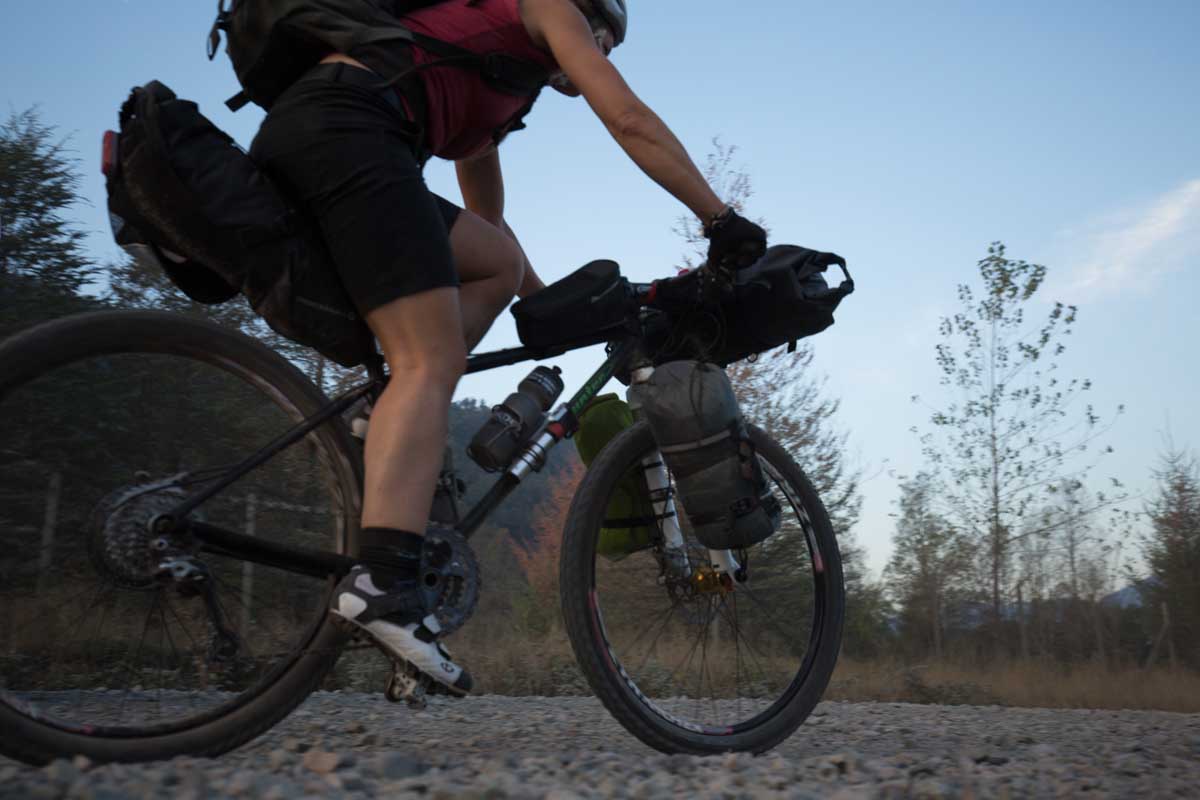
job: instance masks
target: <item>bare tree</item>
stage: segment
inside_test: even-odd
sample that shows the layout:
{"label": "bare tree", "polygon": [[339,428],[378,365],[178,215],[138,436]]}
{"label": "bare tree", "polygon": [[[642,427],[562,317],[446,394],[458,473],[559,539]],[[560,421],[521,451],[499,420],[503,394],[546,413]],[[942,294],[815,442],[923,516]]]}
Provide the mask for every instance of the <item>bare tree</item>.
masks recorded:
{"label": "bare tree", "polygon": [[[712,139],[713,150],[706,157],[703,174],[718,196],[731,206],[741,215],[745,212],[747,203],[753,195],[752,181],[746,169],[735,161],[738,150],[736,145],[724,145],[718,136]],[[682,258],[684,268],[695,268],[707,259],[707,240],[704,234],[702,223],[693,215],[685,214],[678,217],[673,232],[680,236],[688,247]],[[755,219],[757,223],[770,233],[763,219]]]}
{"label": "bare tree", "polygon": [[[1004,605],[1012,586],[1012,544],[1020,538],[1046,532],[1039,526],[1026,524],[1030,513],[1040,508],[1066,481],[1082,481],[1097,461],[1087,451],[1112,452],[1110,447],[1097,448],[1097,438],[1107,429],[1087,399],[1091,380],[1061,378],[1059,362],[1078,309],[1055,301],[1040,322],[1029,319],[1038,309],[1034,302],[1048,272],[1045,266],[1007,259],[1004,245],[995,242],[978,265],[981,291],[962,283],[958,289],[960,311],[942,320],[936,353],[942,384],[952,395],[941,407],[931,407],[930,428],[921,438],[924,454],[936,472],[940,495],[953,522],[976,541],[990,585],[991,615],[997,638]],[[1099,494],[1097,504],[1108,504],[1114,500]],[[1090,507],[1076,510],[1082,515],[1095,509]],[[1064,525],[1065,517],[1051,524]]]}

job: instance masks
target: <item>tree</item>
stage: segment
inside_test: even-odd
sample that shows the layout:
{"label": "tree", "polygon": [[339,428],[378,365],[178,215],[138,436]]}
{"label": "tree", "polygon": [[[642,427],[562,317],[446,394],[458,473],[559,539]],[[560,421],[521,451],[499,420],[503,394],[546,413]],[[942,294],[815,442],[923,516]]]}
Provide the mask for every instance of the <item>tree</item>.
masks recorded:
{"label": "tree", "polygon": [[858,520],[862,504],[861,485],[863,470],[847,461],[849,433],[835,425],[842,401],[826,393],[826,378],[813,371],[814,353],[810,345],[802,345],[793,353],[777,350],[755,361],[743,361],[728,366],[727,372],[735,388],[741,410],[746,419],[758,424],[802,466],[826,507],[835,531],[840,536],[849,536]]}
{"label": "tree", "polygon": [[900,609],[902,633],[907,640],[924,644],[936,658],[942,658],[948,609],[966,599],[970,593],[971,547],[966,538],[935,510],[934,481],[928,473],[918,473],[915,477],[901,482],[900,511],[893,537],[894,552],[886,571],[889,594]]}
{"label": "tree", "polygon": [[1151,523],[1150,532],[1143,538],[1143,552],[1153,578],[1145,583],[1154,615],[1161,620],[1169,619],[1168,643],[1185,663],[1200,667],[1200,467],[1195,456],[1168,443],[1154,474],[1158,484],[1156,496],[1147,504],[1145,511]]}
{"label": "tree", "polygon": [[237,296],[224,303],[211,305],[194,302],[179,290],[167,275],[156,266],[128,258],[106,267],[110,287],[104,299],[112,306],[122,308],[151,308],[198,316],[262,341],[292,362],[327,393],[336,394],[363,380],[362,370],[346,370],[326,359],[316,350],[292,341],[276,333],[253,310],[242,296]]}
{"label": "tree", "polygon": [[[744,213],[746,203],[753,195],[752,183],[748,172],[734,161],[738,148],[733,145],[725,146],[717,136],[712,139],[713,150],[707,156],[703,170],[704,176],[717,195],[722,198],[740,214]],[[707,243],[702,222],[692,215],[684,214],[678,217],[673,231],[683,239],[688,249],[683,256],[683,267],[688,269],[697,267],[707,259]],[[766,225],[762,219],[754,220],[766,230]]]}
{"label": "tree", "polygon": [[561,622],[558,579],[562,540],[568,511],[584,471],[582,464],[576,458],[566,462],[550,479],[549,495],[536,511],[530,522],[532,536],[528,544],[516,542],[512,544],[514,554],[528,582],[530,602],[525,615],[527,626],[543,632],[553,632]]}
{"label": "tree", "polygon": [[82,249],[84,235],[63,213],[81,201],[76,161],[69,156],[66,140],[55,140],[55,129],[43,124],[36,109],[12,113],[0,127],[0,338],[29,324],[87,308],[91,303],[78,294],[94,272]]}
{"label": "tree", "polygon": [[[735,388],[744,418],[760,426],[786,449],[807,474],[830,515],[842,555],[847,596],[846,643],[850,652],[866,653],[873,648],[884,628],[885,605],[881,586],[870,581],[864,569],[865,553],[855,542],[854,529],[861,511],[863,470],[846,459],[849,434],[835,423],[841,400],[828,396],[825,377],[813,372],[814,353],[811,344],[802,343],[793,354],[782,349],[730,365],[726,370]],[[720,197],[742,214],[754,191],[748,172],[736,162],[737,146],[725,145],[716,137],[702,172]],[[674,230],[689,248],[683,257],[684,267],[693,268],[705,260],[707,245],[700,222],[690,215],[679,216]]]}
{"label": "tree", "polygon": [[[1030,512],[1039,508],[1067,481],[1083,481],[1096,462],[1086,455],[1106,428],[1086,398],[1092,383],[1085,379],[1060,377],[1059,361],[1077,315],[1077,307],[1055,302],[1040,322],[1030,322],[1038,310],[1035,301],[1048,273],[1045,266],[1007,259],[1004,244],[994,243],[979,263],[980,293],[966,283],[958,286],[959,312],[941,320],[936,355],[943,387],[958,393],[942,407],[931,409],[931,429],[921,437],[923,452],[936,474],[938,492],[953,523],[975,540],[990,584],[991,617],[997,633],[1012,582],[1011,545],[1020,538],[1045,532],[1041,526],[1024,525]],[[1113,501],[1099,494],[1094,505],[1074,510],[1077,517]],[[1061,525],[1071,516],[1050,524]]]}

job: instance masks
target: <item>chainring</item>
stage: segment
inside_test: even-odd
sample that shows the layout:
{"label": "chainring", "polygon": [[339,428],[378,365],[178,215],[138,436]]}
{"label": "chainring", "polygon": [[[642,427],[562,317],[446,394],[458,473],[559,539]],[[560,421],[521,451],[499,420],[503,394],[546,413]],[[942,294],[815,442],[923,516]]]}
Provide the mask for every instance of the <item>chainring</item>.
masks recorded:
{"label": "chainring", "polygon": [[426,607],[430,609],[446,635],[462,627],[473,614],[477,606],[481,587],[481,576],[478,560],[465,537],[455,529],[439,525],[431,525],[426,532],[420,575],[421,587]]}

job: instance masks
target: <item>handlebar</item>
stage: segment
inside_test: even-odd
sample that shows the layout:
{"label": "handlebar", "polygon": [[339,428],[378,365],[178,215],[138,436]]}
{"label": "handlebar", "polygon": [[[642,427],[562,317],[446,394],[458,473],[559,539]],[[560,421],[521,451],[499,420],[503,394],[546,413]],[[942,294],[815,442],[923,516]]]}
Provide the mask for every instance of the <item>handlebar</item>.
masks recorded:
{"label": "handlebar", "polygon": [[688,269],[673,277],[660,279],[647,283],[630,283],[633,296],[638,305],[645,307],[666,310],[673,308],[692,307],[720,299],[716,296],[731,288],[731,280],[722,280],[722,271],[713,271],[706,263],[694,268]]}

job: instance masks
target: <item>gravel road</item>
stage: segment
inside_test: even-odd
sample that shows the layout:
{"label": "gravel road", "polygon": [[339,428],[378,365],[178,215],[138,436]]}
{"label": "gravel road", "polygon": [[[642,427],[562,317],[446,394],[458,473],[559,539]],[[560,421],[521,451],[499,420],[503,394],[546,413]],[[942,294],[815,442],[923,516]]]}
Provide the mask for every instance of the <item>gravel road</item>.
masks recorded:
{"label": "gravel road", "polygon": [[83,761],[60,761],[38,770],[0,758],[0,798],[198,798],[229,797],[280,800],[305,797],[554,798],[621,796],[639,798],[698,797],[798,798],[951,797],[1196,797],[1200,786],[1200,716],[1168,713],[1010,709],[991,707],[823,703],[798,733],[774,752],[757,758],[738,754],[703,758],[659,755],[631,737],[592,698],[434,698],[423,712],[388,704],[378,695],[319,692],[273,731],[219,760],[178,759],[162,764],[92,766]]}

